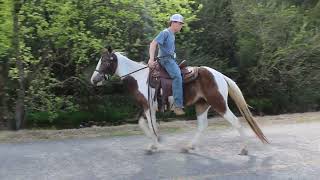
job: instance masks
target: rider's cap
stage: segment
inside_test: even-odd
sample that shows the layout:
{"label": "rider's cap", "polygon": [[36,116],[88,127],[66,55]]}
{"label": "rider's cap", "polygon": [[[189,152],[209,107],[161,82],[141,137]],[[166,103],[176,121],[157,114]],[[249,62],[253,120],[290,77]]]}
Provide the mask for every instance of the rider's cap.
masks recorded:
{"label": "rider's cap", "polygon": [[184,19],[182,15],[178,14],[175,14],[171,16],[170,19],[171,22],[174,21],[182,23],[185,23],[183,21]]}

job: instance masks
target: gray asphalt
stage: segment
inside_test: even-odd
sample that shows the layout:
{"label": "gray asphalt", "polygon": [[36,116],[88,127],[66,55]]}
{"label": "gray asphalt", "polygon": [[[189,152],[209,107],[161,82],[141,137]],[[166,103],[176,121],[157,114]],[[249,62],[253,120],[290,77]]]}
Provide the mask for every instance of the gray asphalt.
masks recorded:
{"label": "gray asphalt", "polygon": [[67,180],[134,179],[139,180],[148,179],[152,180],[161,179],[234,179],[238,180],[247,179],[320,179],[320,122],[307,122],[309,123],[267,125],[263,128],[267,136],[273,144],[266,146],[261,144],[252,134],[249,138],[249,156],[238,156],[241,145],[236,132],[230,128],[215,130],[207,130],[199,148],[190,153],[180,153],[180,149],[193,135],[189,132],[163,135],[163,142],[164,148],[159,152],[152,155],[146,155],[144,149],[149,140],[143,136],[116,137],[103,139],[99,138],[40,142],[18,143],[0,143],[0,180]]}

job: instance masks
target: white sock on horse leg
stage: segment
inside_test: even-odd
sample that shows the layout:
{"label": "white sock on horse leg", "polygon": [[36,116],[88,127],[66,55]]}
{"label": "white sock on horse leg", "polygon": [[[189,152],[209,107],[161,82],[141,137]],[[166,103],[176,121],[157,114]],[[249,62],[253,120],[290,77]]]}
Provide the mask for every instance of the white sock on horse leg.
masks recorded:
{"label": "white sock on horse leg", "polygon": [[193,146],[198,144],[202,134],[204,131],[208,126],[207,113],[209,108],[201,114],[199,115],[197,115],[198,127],[196,135],[195,135],[190,144],[190,146]]}
{"label": "white sock on horse leg", "polygon": [[[150,136],[154,142],[155,145],[158,145],[159,144],[157,136],[157,126],[155,116],[154,114],[153,116],[151,112],[151,117],[150,114],[150,110],[146,110],[148,111],[145,111],[145,114],[147,118],[148,124],[150,135]],[[152,117],[152,121],[151,118],[149,118]]]}
{"label": "white sock on horse leg", "polygon": [[140,117],[139,121],[139,125],[140,127],[143,131],[147,137],[151,138],[151,136],[152,138],[151,133],[147,125],[146,120],[145,118],[141,117]]}
{"label": "white sock on horse leg", "polygon": [[242,127],[238,128],[237,129],[240,135],[240,137],[243,143],[243,148],[247,148],[248,141],[248,137],[245,132],[243,127],[241,126]]}
{"label": "white sock on horse leg", "polygon": [[230,122],[233,127],[237,129],[242,127],[241,126],[241,125],[238,119],[230,110],[231,109],[227,109],[226,113],[223,115],[223,118],[227,120],[229,122]]}
{"label": "white sock on horse leg", "polygon": [[153,133],[149,131],[151,130],[149,128],[148,126],[145,118],[141,117],[140,117],[139,121],[139,125],[141,129],[142,129],[146,136],[150,138],[153,142],[154,143],[149,144],[147,147],[147,149],[148,151],[153,149],[157,149],[159,146],[158,142],[153,138],[155,137]]}
{"label": "white sock on horse leg", "polygon": [[243,143],[243,148],[246,148],[247,146],[247,136],[244,130],[244,129],[240,123],[239,119],[229,110],[231,109],[227,109],[226,113],[223,115],[224,119],[225,119],[232,124],[233,127],[239,132],[240,138]]}

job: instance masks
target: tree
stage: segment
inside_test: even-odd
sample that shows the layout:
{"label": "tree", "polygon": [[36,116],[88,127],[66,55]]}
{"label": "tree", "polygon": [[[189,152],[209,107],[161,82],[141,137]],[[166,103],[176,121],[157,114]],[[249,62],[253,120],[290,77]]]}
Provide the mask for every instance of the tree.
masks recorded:
{"label": "tree", "polygon": [[8,0],[4,0],[0,1],[1,6],[0,7],[0,129],[3,128],[8,128],[8,122],[9,116],[7,106],[7,97],[6,92],[8,81],[8,59],[11,45],[12,29],[12,1]]}
{"label": "tree", "polygon": [[18,69],[18,81],[19,87],[17,90],[17,96],[15,114],[15,123],[13,127],[13,128],[17,130],[23,128],[25,124],[25,76],[25,72],[22,59],[21,60],[20,51],[20,35],[19,20],[18,16],[22,5],[20,0],[14,0],[13,5],[13,33],[14,35],[12,39],[13,52],[14,56],[13,59],[15,60],[17,69]]}
{"label": "tree", "polygon": [[319,47],[319,31],[314,27],[319,27],[318,21],[313,21],[309,13],[312,14],[319,11],[313,11],[317,6],[304,11],[305,6],[301,7],[292,1],[240,1],[233,2],[234,19],[237,32],[237,45],[239,49],[238,54],[240,62],[241,84],[246,87],[245,91],[251,98],[251,104],[259,106],[265,106],[262,110],[271,113],[303,111],[307,109],[314,109],[317,105],[319,97],[315,85],[319,86],[319,82],[313,78],[319,78],[316,67],[319,63]]}
{"label": "tree", "polygon": [[[232,66],[237,66],[237,61],[235,55],[236,50],[235,47],[235,40],[234,27],[232,19],[233,12],[231,6],[231,0],[221,0],[213,1],[203,0],[198,1],[202,6],[201,10],[197,14],[197,20],[190,24],[193,32],[192,34],[194,43],[196,44],[194,48],[192,53],[196,55],[204,56],[211,57],[211,60],[226,61]],[[211,63],[207,61],[206,63]]]}
{"label": "tree", "polygon": [[7,126],[8,114],[6,101],[5,86],[6,74],[5,75],[6,69],[6,63],[4,62],[0,62],[0,129],[8,127]]}

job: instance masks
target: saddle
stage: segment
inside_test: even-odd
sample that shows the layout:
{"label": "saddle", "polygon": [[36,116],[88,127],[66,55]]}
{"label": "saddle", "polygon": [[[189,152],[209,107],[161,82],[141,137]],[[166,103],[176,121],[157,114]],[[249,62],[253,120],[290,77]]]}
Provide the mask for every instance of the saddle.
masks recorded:
{"label": "saddle", "polygon": [[[170,109],[170,107],[168,99],[169,96],[172,96],[172,80],[171,78],[165,69],[156,60],[155,64],[155,68],[150,70],[149,75],[148,81],[149,85],[153,88],[155,88],[155,94],[153,98],[154,101],[156,97],[157,99],[158,104],[158,108],[162,113],[166,109]],[[186,60],[183,60],[179,65],[181,72],[183,83],[183,85],[191,82],[197,79],[199,67],[193,67],[187,66]]]}

